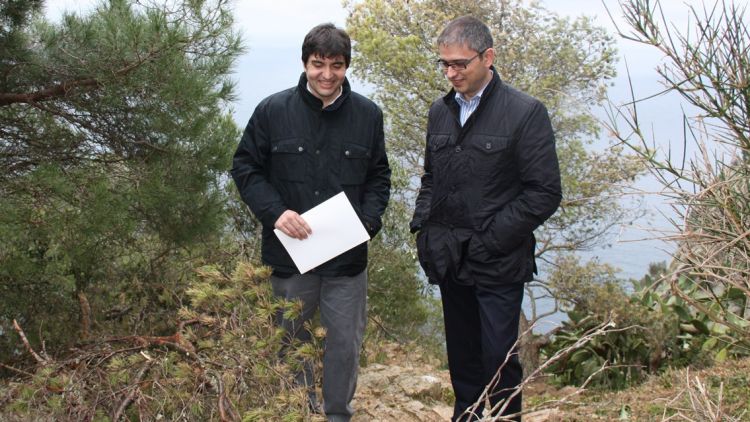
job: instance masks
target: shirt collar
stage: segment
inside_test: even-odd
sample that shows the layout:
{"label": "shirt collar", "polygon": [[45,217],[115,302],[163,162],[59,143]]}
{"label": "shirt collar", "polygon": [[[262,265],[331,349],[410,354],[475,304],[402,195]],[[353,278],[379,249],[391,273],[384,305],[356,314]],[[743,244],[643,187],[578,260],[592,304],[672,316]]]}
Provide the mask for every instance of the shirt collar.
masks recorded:
{"label": "shirt collar", "polygon": [[455,98],[458,103],[463,105],[464,104],[470,104],[468,103],[479,101],[484,91],[492,80],[491,78],[470,100],[465,100],[462,95],[461,93],[456,92],[455,94]]}
{"label": "shirt collar", "polygon": [[[342,94],[343,92],[343,85],[339,87],[339,91],[336,97],[331,101],[329,105],[335,103]],[[306,85],[306,88],[308,92],[314,95],[314,94],[310,86],[309,81]]]}

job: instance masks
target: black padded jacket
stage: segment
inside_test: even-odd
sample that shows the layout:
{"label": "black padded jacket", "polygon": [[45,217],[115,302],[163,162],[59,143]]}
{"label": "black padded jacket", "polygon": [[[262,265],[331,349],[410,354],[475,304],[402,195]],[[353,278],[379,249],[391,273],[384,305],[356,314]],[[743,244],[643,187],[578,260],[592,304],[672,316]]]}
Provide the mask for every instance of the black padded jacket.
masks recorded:
{"label": "black padded jacket", "polygon": [[[329,106],[322,108],[322,102],[308,91],[306,75],[302,73],[298,85],[270,96],[259,103],[248,123],[234,157],[231,173],[242,198],[263,225],[262,260],[278,274],[294,274],[299,273],[290,257],[273,232],[274,224],[283,212],[290,209],[301,214],[340,192],[345,192],[370,235],[374,236],[379,230],[390,192],[390,169],[384,146],[383,119],[381,110],[370,100],[352,91],[347,80],[344,81],[342,94]],[[311,270],[317,274],[327,276],[355,275],[365,269],[367,264],[367,244],[365,243]]]}
{"label": "black padded jacket", "polygon": [[459,122],[459,109],[453,90],[433,103],[429,112],[424,169],[414,215],[410,225],[412,232],[418,232],[417,245],[420,262],[430,282],[437,283],[450,279],[460,284],[526,282],[531,280],[536,269],[534,258],[535,239],[532,232],[556,211],[562,199],[560,175],[554,135],[547,111],[541,102],[501,81],[493,67],[493,77],[483,93],[477,108],[462,127]]}

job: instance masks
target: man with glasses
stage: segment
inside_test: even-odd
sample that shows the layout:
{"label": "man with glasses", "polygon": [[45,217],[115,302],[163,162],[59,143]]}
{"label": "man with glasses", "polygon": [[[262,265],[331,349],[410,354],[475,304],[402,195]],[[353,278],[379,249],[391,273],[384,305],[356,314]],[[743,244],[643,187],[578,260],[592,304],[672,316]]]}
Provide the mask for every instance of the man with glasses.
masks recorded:
{"label": "man with glasses", "polygon": [[[262,261],[273,269],[271,282],[275,296],[302,303],[303,307],[300,317],[290,321],[281,310],[277,319],[291,337],[306,343],[312,339],[305,326],[319,308],[321,324],[326,328],[322,381],[323,409],[329,421],[350,421],[353,411],[350,404],[356,388],[360,350],[366,323],[367,261],[367,243],[362,244],[302,275],[273,232],[274,227],[289,236],[304,241],[311,233],[310,227],[300,215],[343,190],[372,238],[379,230],[390,192],[390,170],[384,146],[383,117],[380,109],[371,101],[351,90],[346,74],[351,58],[351,42],[347,33],[331,24],[321,24],[306,34],[302,47],[302,62],[304,69],[296,86],[268,97],[257,106],[246,128],[234,157],[232,175],[243,200],[263,225]],[[313,387],[314,379],[310,363],[306,362],[296,381],[299,385],[308,387],[311,407],[317,411],[318,407]]]}
{"label": "man with glasses", "polygon": [[[438,37],[439,59],[436,63],[454,89],[433,103],[429,112],[424,170],[410,228],[416,233],[419,260],[430,282],[439,285],[443,307],[449,367],[455,398],[453,421],[478,420],[482,413],[510,416],[520,421],[521,393],[515,388],[522,382],[522,369],[515,350],[525,282],[531,281],[536,270],[534,258],[535,240],[533,231],[555,212],[561,200],[561,184],[553,131],[547,111],[541,102],[503,82],[494,67],[495,53],[490,29],[476,18],[465,16],[451,21]],[[487,386],[491,409],[485,409],[483,392]]]}

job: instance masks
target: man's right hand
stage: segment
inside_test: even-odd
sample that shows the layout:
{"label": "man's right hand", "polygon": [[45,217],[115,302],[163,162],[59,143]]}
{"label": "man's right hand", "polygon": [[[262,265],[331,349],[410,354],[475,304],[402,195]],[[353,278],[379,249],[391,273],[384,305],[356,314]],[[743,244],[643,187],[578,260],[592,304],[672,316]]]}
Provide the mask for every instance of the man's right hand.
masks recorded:
{"label": "man's right hand", "polygon": [[286,210],[277,220],[274,225],[275,228],[281,231],[288,236],[294,238],[301,240],[306,239],[312,232],[311,228],[299,214],[291,210]]}

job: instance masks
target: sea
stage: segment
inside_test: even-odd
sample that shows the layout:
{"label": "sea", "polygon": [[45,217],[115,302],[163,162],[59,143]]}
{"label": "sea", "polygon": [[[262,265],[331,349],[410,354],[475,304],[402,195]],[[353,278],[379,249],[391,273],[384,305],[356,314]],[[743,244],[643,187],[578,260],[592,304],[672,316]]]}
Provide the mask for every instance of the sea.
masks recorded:
{"label": "sea", "polygon": [[[633,220],[615,225],[596,247],[590,250],[577,252],[582,262],[593,261],[609,264],[616,269],[616,275],[626,290],[632,288],[630,280],[639,280],[648,273],[649,265],[663,262],[669,264],[677,244],[672,240],[676,233],[679,222],[673,206],[664,195],[660,194],[660,187],[656,179],[649,175],[644,175],[633,186],[632,193],[621,199],[622,205],[633,209],[639,216]],[[566,318],[564,313],[558,311],[538,322],[534,332],[548,332],[561,324]],[[538,315],[554,310],[554,302],[549,298],[536,299],[536,311]],[[524,310],[527,316],[531,316],[532,308],[529,294],[524,299]],[[534,289],[534,296],[542,296],[540,289]]]}

